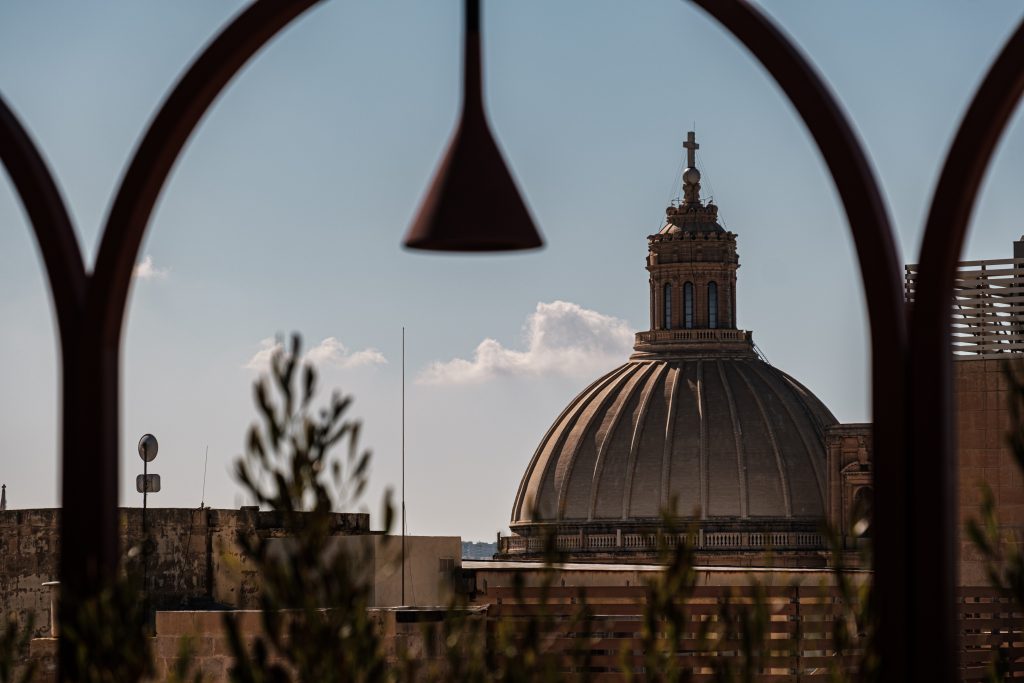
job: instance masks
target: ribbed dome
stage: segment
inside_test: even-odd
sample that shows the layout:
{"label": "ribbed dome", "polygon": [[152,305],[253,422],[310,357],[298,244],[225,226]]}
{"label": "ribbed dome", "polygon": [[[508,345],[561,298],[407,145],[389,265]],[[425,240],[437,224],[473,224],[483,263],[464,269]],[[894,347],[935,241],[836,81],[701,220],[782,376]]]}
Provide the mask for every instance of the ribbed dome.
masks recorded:
{"label": "ribbed dome", "polygon": [[806,520],[825,517],[826,454],[822,429],[838,422],[828,409],[800,383],[752,355],[694,356],[645,360],[636,358],[605,375],[579,394],[555,421],[537,449],[520,486],[513,509],[512,527],[547,522],[657,522],[660,512],[675,496],[680,516],[689,516],[698,511],[707,520]]}

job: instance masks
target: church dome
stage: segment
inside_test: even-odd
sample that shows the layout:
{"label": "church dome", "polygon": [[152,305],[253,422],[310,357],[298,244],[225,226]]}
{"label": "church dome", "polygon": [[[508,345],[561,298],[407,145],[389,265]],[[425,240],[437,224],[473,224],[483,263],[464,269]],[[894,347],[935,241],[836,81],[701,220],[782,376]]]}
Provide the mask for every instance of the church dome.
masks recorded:
{"label": "church dome", "polygon": [[[681,201],[667,207],[665,228],[647,238],[650,329],[638,333],[630,360],[597,380],[574,399],[545,434],[528,465],[515,498],[510,522],[511,536],[499,539],[499,557],[539,557],[552,541],[556,549],[583,560],[645,561],[655,557],[667,531],[676,544],[686,536],[701,561],[737,565],[760,564],[768,558],[794,566],[821,566],[827,545],[820,528],[828,516],[826,430],[838,422],[825,406],[798,381],[764,361],[755,350],[751,332],[737,328],[737,271],[740,266],[735,235],[718,223],[718,206],[702,199],[694,151],[699,147],[691,131],[685,144],[688,160]],[[666,511],[680,523],[665,523]]]}
{"label": "church dome", "polygon": [[746,355],[686,356],[631,360],[595,381],[569,404],[542,439],[521,483],[513,508],[512,529],[521,524],[609,522],[628,525],[659,524],[660,514],[675,498],[677,515],[712,521],[822,520],[826,514],[824,428],[837,422],[827,408],[799,382],[751,354]]}

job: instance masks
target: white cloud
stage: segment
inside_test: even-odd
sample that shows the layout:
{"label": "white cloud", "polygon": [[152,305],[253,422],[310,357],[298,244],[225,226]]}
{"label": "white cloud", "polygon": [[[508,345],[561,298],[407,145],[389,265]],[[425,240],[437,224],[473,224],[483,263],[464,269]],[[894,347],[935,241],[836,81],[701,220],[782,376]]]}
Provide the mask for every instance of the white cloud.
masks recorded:
{"label": "white cloud", "polygon": [[419,382],[425,384],[464,384],[482,382],[496,377],[522,375],[592,376],[624,362],[631,351],[634,339],[633,332],[625,321],[564,301],[556,301],[549,303],[539,303],[524,325],[525,350],[508,349],[494,339],[485,339],[477,347],[471,360],[456,358],[449,361],[432,363],[418,377]]}
{"label": "white cloud", "polygon": [[353,352],[346,348],[340,341],[333,337],[328,337],[311,349],[305,354],[305,360],[319,366],[328,365],[345,369],[373,365],[387,364],[387,360],[379,350],[372,348],[368,348]]}
{"label": "white cloud", "polygon": [[[385,357],[378,349],[368,348],[353,352],[346,348],[340,341],[333,337],[329,337],[307,351],[303,356],[303,360],[319,367],[331,367],[346,369],[388,363]],[[260,341],[260,348],[243,367],[248,369],[262,372],[268,370],[272,356],[284,348],[280,339],[266,338]]]}
{"label": "white cloud", "polygon": [[170,273],[170,269],[165,267],[163,268],[155,266],[151,255],[146,255],[141,262],[137,264],[133,270],[133,277],[140,280],[158,280],[166,279]]}
{"label": "white cloud", "polygon": [[247,369],[263,372],[267,370],[270,366],[271,357],[279,350],[283,350],[283,345],[280,340],[272,338],[266,338],[260,341],[260,350],[255,353],[243,367]]}

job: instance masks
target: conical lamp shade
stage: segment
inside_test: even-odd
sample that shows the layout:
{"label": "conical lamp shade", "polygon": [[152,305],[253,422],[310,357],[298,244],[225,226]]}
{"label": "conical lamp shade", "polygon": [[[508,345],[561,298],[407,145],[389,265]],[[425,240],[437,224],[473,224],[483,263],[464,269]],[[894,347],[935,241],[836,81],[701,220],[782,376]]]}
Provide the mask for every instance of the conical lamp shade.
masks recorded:
{"label": "conical lamp shade", "polygon": [[482,100],[478,0],[467,0],[463,108],[458,126],[404,242],[409,248],[450,251],[495,251],[539,248],[543,242],[488,126]]}
{"label": "conical lamp shade", "polygon": [[479,251],[529,249],[543,246],[543,241],[483,118],[464,117],[453,138],[406,238],[405,245],[412,248],[457,251]]}

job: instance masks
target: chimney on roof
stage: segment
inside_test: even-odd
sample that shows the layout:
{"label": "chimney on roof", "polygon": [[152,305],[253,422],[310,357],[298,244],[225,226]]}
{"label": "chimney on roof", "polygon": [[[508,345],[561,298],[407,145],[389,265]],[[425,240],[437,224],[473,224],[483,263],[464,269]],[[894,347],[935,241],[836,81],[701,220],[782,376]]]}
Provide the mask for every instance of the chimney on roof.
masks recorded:
{"label": "chimney on roof", "polygon": [[0,511],[4,511],[7,509],[6,492],[6,485],[4,484],[0,490]]}
{"label": "chimney on roof", "polygon": [[1019,240],[1015,241],[1014,244],[1013,258],[1017,259],[1024,258],[1024,235]]}

